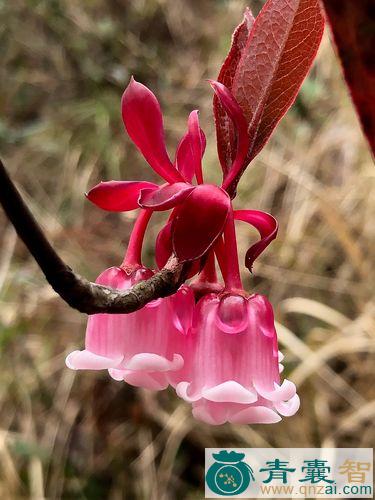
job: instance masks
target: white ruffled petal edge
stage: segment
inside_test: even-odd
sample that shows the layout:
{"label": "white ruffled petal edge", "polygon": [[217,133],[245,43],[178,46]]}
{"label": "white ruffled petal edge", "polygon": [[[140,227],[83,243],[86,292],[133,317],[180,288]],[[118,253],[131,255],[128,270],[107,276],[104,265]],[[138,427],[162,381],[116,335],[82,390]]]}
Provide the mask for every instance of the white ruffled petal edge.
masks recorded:
{"label": "white ruffled petal edge", "polygon": [[119,356],[111,358],[95,354],[85,349],[81,351],[77,350],[70,353],[66,358],[65,362],[68,368],[75,370],[98,370],[114,368],[121,366],[121,369],[125,369],[137,371],[156,371],[154,372],[175,371],[179,370],[184,366],[184,361],[181,355],[177,354],[173,354],[173,359],[169,360],[162,356],[152,353],[140,353],[133,356],[127,361],[123,362],[124,356]]}
{"label": "white ruffled petal edge", "polygon": [[221,425],[227,422],[235,424],[271,424],[281,421],[281,417],[274,411],[270,408],[262,406],[247,407],[247,408],[237,411],[217,412],[211,411],[203,401],[202,404],[197,403],[193,403],[193,407],[192,411],[193,415],[196,419],[211,425]]}
{"label": "white ruffled petal edge", "polygon": [[65,362],[67,367],[74,370],[99,370],[106,369],[118,366],[123,360],[123,356],[112,358],[107,357],[95,354],[87,350],[83,350],[81,351],[77,350],[70,353],[66,358]]}
{"label": "white ruffled petal edge", "polygon": [[261,385],[254,381],[254,387],[257,393],[264,398],[270,401],[275,402],[287,401],[291,399],[296,393],[296,388],[295,384],[285,378],[281,385],[274,383],[274,390],[269,391],[261,387]]}
{"label": "white ruffled petal edge", "polygon": [[168,373],[182,368],[184,363],[183,357],[178,354],[173,354],[173,360],[171,361],[162,356],[151,353],[141,353],[135,355],[129,360],[123,364],[121,369],[116,368],[112,368],[108,370],[110,376],[115,380],[120,381],[124,381],[131,385],[152,390],[163,390],[167,388],[169,384],[169,380]]}
{"label": "white ruffled petal edge", "polygon": [[120,381],[124,381],[132,386],[139,387],[151,390],[158,391],[166,389],[169,385],[169,381],[167,376],[167,372],[152,372],[138,371],[115,369],[109,369],[108,371],[110,376],[115,380]]}
{"label": "white ruffled petal edge", "polygon": [[153,353],[139,353],[132,356],[129,360],[125,362],[123,367],[128,370],[141,371],[146,371],[150,372],[155,371],[174,371],[179,370],[183,367],[184,363],[182,356],[178,354],[174,354],[172,361],[169,360],[163,356]]}
{"label": "white ruffled petal edge", "polygon": [[256,402],[258,398],[257,393],[244,387],[244,386],[235,381],[231,380],[209,388],[204,388],[195,395],[193,394],[189,395],[189,392],[191,384],[188,382],[180,382],[176,387],[176,392],[180,397],[189,402],[193,402],[203,398],[213,402],[230,402],[246,404],[250,404]]}
{"label": "white ruffled petal edge", "polygon": [[[239,424],[274,423],[281,421],[280,415],[288,417],[293,415],[299,410],[300,400],[296,392],[295,384],[285,379],[281,385],[274,383],[275,389],[271,391],[267,391],[254,384],[254,390],[247,389],[235,381],[228,381],[210,388],[203,388],[198,392],[190,394],[191,390],[191,383],[184,381],[176,385],[176,394],[186,401],[192,403],[192,411],[195,418],[212,425],[220,425],[226,422]],[[258,396],[270,402],[272,407],[265,406],[259,401],[259,406],[253,404],[258,400]]]}
{"label": "white ruffled petal edge", "polygon": [[274,404],[274,406],[278,412],[282,415],[287,417],[292,416],[297,412],[300,406],[300,400],[299,396],[296,394],[288,401],[278,402]]}

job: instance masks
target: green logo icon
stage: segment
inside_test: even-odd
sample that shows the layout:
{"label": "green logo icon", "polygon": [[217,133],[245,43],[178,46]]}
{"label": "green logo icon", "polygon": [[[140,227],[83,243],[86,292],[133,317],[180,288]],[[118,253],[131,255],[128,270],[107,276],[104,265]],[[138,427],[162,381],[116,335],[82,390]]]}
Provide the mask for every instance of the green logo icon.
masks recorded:
{"label": "green logo icon", "polygon": [[206,483],[213,493],[223,496],[234,496],[243,493],[248,487],[251,481],[254,481],[254,476],[252,468],[247,463],[243,462],[245,455],[244,453],[237,453],[233,451],[230,452],[223,450],[218,453],[213,453],[213,458],[215,459],[215,463],[211,465],[206,474]]}

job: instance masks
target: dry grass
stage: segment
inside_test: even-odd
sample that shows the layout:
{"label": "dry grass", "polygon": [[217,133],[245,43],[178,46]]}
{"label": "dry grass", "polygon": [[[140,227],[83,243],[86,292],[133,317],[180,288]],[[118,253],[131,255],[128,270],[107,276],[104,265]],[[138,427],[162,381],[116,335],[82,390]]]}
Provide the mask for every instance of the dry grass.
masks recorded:
{"label": "dry grass", "polygon": [[[226,426],[212,428],[192,420],[189,407],[169,392],[154,394],[116,383],[101,373],[73,373],[64,367],[64,355],[83,341],[85,319],[56,297],[4,218],[0,248],[0,499],[69,499],[202,499],[204,448],[211,446],[318,446],[374,446],[375,392],[374,388],[375,308],[373,293],[374,274],[375,210],[374,169],[327,36],[312,72],[296,104],[243,179],[238,205],[271,211],[280,220],[280,237],[256,264],[254,277],[246,277],[246,287],[268,294],[276,308],[280,341],[286,355],[288,376],[298,384],[303,404],[298,415],[275,426]],[[131,216],[108,215],[87,204],[82,193],[100,178],[152,178],[149,170],[123,133],[119,110],[120,95],[131,72],[155,90],[164,104],[169,144],[173,147],[185,127],[187,112],[199,106],[209,145],[205,160],[207,174],[211,180],[220,178],[211,117],[210,91],[203,79],[215,76],[228,46],[230,32],[240,17],[245,2],[237,0],[136,0],[96,0],[90,3],[73,0],[16,0],[0,3],[1,26],[0,39],[3,49],[0,137],[2,155],[31,207],[66,260],[90,279],[107,266],[119,263],[131,224]],[[243,228],[239,232],[242,252],[254,234]],[[144,257],[151,263],[151,243]],[[161,224],[153,225],[150,242]]]}

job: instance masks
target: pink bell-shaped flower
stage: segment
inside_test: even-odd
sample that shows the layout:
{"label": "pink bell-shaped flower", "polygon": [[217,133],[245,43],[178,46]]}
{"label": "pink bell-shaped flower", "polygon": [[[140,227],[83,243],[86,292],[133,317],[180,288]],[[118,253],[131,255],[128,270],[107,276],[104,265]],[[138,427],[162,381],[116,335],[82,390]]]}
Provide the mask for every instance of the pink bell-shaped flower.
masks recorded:
{"label": "pink bell-shaped flower", "polygon": [[[117,380],[124,380],[132,385],[157,390],[165,389],[169,383],[168,373],[181,369],[184,363],[182,355],[184,337],[191,324],[194,301],[193,294],[190,288],[184,285],[171,297],[153,301],[140,310],[130,314],[97,314],[89,317],[86,333],[85,347],[84,351],[75,351],[69,354],[66,360],[67,367],[74,369],[91,369],[96,370],[107,369],[112,377]],[[142,267],[128,273],[122,268],[113,267],[103,272],[97,279],[97,283],[123,290],[127,289],[136,283],[152,276],[152,271]]]}
{"label": "pink bell-shaped flower", "polygon": [[176,384],[176,391],[179,396],[192,403],[194,417],[209,424],[218,425],[228,422],[244,424],[261,423],[275,423],[282,419],[280,415],[291,416],[298,410],[299,402],[295,385],[287,379],[280,385],[279,364],[279,356],[272,308],[266,297],[259,295],[253,295],[248,298],[233,292],[220,296],[213,294],[207,295],[201,299],[197,305],[191,331],[187,338],[186,355],[186,362],[183,372],[185,379]]}

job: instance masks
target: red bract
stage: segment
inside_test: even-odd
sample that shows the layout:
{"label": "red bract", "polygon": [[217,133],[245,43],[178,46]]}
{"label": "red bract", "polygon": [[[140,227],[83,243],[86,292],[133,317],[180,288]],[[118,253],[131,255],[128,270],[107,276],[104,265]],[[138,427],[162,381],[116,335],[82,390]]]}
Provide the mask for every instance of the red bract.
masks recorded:
{"label": "red bract", "polygon": [[[238,102],[247,120],[250,145],[246,161],[242,165],[242,171],[263,147],[269,138],[276,125],[292,104],[317,52],[324,29],[324,21],[319,5],[319,0],[268,0],[252,27],[249,13],[245,14],[245,19],[237,29],[237,34],[234,38],[232,48],[219,75],[219,81],[227,85]],[[237,151],[237,140],[231,121],[223,119],[223,111],[218,100],[214,100],[219,154],[224,173],[231,176],[229,184],[239,177],[240,172],[229,172],[231,163]],[[246,43],[243,42],[247,33]]]}
{"label": "red bract", "polygon": [[375,23],[374,0],[355,1],[351,0],[322,0],[327,13],[343,68],[347,84],[361,121],[362,127],[374,154],[375,154],[375,72],[374,67]]}
{"label": "red bract", "polygon": [[[175,165],[186,181],[191,182],[195,174],[197,162],[195,154],[196,147],[195,144],[197,140],[194,129],[192,131],[192,121],[189,117],[189,129],[188,131],[181,140],[177,148],[175,161]],[[206,146],[206,139],[202,130],[200,128],[200,141],[201,155],[203,158]],[[197,111],[193,111],[190,116],[195,115]]]}
{"label": "red bract", "polygon": [[245,258],[245,265],[251,272],[254,261],[277,236],[278,224],[275,218],[271,215],[262,211],[252,210],[236,210],[234,213],[234,219],[246,222],[256,228],[260,234],[261,240],[250,247],[247,252]]}
{"label": "red bract", "polygon": [[122,115],[125,127],[130,137],[153,169],[162,177],[169,182],[183,181],[182,177],[174,167],[169,158],[165,144],[163,121],[160,106],[156,97],[147,87],[137,82],[132,78],[130,83],[124,93],[122,99]]}
{"label": "red bract", "polygon": [[178,211],[178,215],[173,220],[172,226],[173,244],[173,248],[180,261],[185,261],[197,259],[206,253],[222,232],[230,209],[230,200],[228,194],[220,188],[213,185],[200,185],[189,195],[185,202]]}
{"label": "red bract", "polygon": [[177,182],[177,183],[165,185],[158,189],[143,189],[141,190],[138,203],[140,207],[152,209],[156,211],[160,211],[167,210],[182,202],[194,189],[194,186],[181,182]]}
{"label": "red bract", "polygon": [[90,190],[86,195],[89,200],[96,205],[104,210],[120,212],[133,210],[139,208],[138,201],[142,190],[154,191],[159,187],[153,183],[142,181],[109,181],[107,182],[102,182]]}

